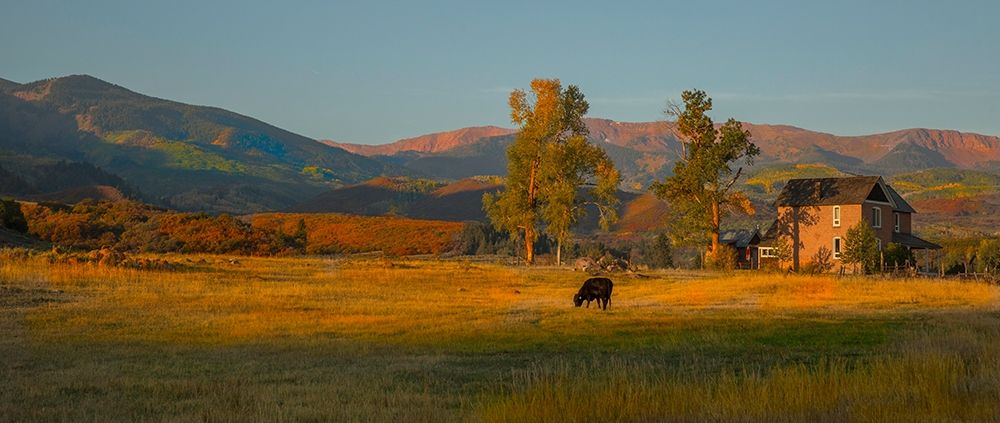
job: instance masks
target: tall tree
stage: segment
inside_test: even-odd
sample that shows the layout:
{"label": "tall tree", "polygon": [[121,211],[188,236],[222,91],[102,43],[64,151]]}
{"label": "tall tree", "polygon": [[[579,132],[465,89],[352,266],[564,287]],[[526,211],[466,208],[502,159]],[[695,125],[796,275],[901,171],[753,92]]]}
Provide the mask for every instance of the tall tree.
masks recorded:
{"label": "tall tree", "polygon": [[[545,224],[545,231],[557,239],[560,247],[588,204],[596,206],[601,214],[601,223],[605,228],[617,218],[614,211],[615,193],[620,178],[612,163],[603,150],[587,142],[587,129],[582,119],[590,107],[577,86],[571,85],[563,89],[558,79],[534,79],[531,84],[531,94],[521,90],[514,90],[510,95],[511,119],[520,129],[513,144],[507,149],[508,167],[505,189],[496,195],[484,194],[484,208],[496,228],[506,230],[514,236],[523,234],[526,263],[534,263],[534,243],[539,233],[539,227]],[[580,187],[590,181],[596,182],[585,197],[578,196]]]}
{"label": "tall tree", "polygon": [[719,231],[722,221],[733,212],[754,215],[754,208],[745,194],[733,188],[743,171],[740,161],[749,166],[761,150],[752,142],[750,132],[742,128],[741,122],[731,118],[717,129],[713,121],[707,114],[712,108],[712,100],[702,90],[689,90],[682,93],[684,108],[672,103],[668,107],[666,114],[675,118],[683,148],[681,156],[675,165],[673,175],[650,186],[653,192],[670,203],[673,217],[672,222],[673,231],[682,237],[702,239],[699,235],[706,234],[711,243],[707,254],[714,258],[720,250]]}
{"label": "tall tree", "polygon": [[[615,207],[618,203],[616,192],[621,177],[604,150],[588,142],[584,136],[577,135],[571,137],[564,142],[557,142],[548,146],[547,160],[542,166],[540,191],[544,197],[541,214],[545,224],[545,232],[557,241],[556,258],[558,264],[562,265],[561,254],[562,246],[571,233],[571,229],[585,213],[587,206],[596,209],[600,216],[600,226],[606,229],[618,219]],[[581,189],[587,185],[591,188],[581,196]]]}

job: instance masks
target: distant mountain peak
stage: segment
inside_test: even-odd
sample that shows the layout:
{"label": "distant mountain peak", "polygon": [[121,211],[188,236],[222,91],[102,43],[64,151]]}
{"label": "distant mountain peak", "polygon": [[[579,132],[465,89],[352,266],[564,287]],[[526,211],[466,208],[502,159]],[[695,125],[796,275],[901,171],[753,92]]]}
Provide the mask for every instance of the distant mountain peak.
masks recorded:
{"label": "distant mountain peak", "polygon": [[389,144],[375,145],[370,145],[334,142],[329,140],[322,140],[325,144],[345,149],[350,152],[367,156],[386,155],[391,155],[404,152],[431,153],[440,153],[474,143],[484,138],[507,135],[514,133],[514,129],[504,128],[490,125],[486,126],[467,127],[449,131],[438,132],[400,140]]}

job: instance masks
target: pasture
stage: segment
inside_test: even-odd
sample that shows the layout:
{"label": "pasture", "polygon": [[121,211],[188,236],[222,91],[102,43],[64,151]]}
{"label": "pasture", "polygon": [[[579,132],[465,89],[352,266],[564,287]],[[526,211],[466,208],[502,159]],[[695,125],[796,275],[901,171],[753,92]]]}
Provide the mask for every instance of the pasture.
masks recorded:
{"label": "pasture", "polygon": [[156,257],[181,264],[179,270],[153,271],[49,263],[40,258],[4,259],[0,268],[0,421],[512,421],[1000,421],[1000,287],[948,280],[900,280],[752,273],[721,274],[677,271],[651,272],[648,279],[614,274],[614,296],[608,311],[573,307],[572,299],[585,276],[567,269],[510,267],[462,261],[302,258],[240,258],[170,255]]}

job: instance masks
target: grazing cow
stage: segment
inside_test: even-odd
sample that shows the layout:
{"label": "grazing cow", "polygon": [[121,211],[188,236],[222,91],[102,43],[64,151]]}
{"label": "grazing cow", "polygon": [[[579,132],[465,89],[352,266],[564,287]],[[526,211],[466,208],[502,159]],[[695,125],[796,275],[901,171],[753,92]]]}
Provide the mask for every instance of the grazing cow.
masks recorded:
{"label": "grazing cow", "polygon": [[591,301],[596,300],[600,309],[603,303],[603,310],[606,310],[612,295],[613,284],[610,279],[601,277],[587,279],[574,298],[574,305],[579,308],[586,300],[588,309]]}

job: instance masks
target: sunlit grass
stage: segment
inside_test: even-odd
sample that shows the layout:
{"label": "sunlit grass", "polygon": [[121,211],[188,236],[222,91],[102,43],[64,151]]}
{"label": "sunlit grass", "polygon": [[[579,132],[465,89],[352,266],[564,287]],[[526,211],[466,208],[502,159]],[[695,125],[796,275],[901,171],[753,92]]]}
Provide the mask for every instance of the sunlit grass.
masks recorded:
{"label": "sunlit grass", "polygon": [[[0,392],[0,414],[28,419],[88,415],[99,421],[103,412],[118,419],[174,417],[185,419],[226,420],[236,414],[263,420],[466,420],[477,416],[490,420],[734,420],[777,420],[906,417],[927,413],[947,419],[974,420],[998,411],[997,385],[953,376],[974,373],[1000,377],[996,365],[975,357],[998,352],[998,287],[982,284],[928,279],[896,280],[746,273],[727,275],[677,271],[651,273],[649,278],[615,275],[615,295],[608,311],[572,307],[571,299],[585,275],[555,268],[528,269],[462,261],[356,260],[309,258],[238,258],[175,255],[158,257],[183,265],[176,271],[144,271],[80,265],[52,265],[38,259],[0,262],[0,284],[48,298],[39,304],[6,308],[2,323],[18,332],[1,345],[9,365],[2,367],[11,384]],[[611,404],[596,415],[576,410],[589,397]],[[912,402],[932,399],[937,406],[919,409]],[[755,403],[741,414],[737,404]]]}

